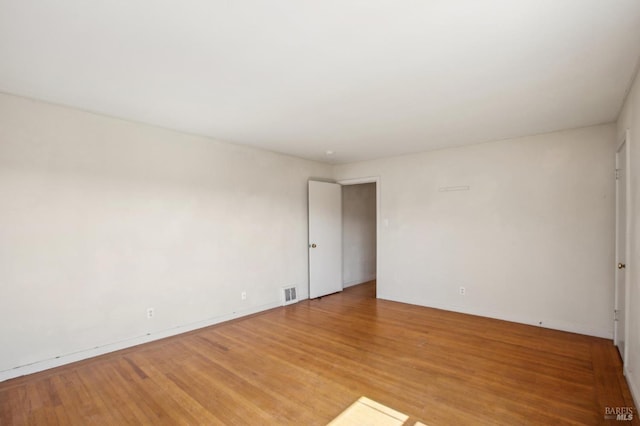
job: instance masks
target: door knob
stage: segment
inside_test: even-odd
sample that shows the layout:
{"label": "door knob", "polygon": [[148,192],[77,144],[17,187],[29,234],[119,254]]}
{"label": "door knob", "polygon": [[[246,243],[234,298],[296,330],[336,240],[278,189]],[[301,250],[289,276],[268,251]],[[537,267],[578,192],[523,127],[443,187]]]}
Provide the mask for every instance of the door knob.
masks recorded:
{"label": "door knob", "polygon": [[316,248],[317,246],[314,242],[312,245],[311,243],[311,248]]}
{"label": "door knob", "polygon": [[617,267],[619,268],[617,269],[622,269],[626,268],[626,265],[623,263],[618,263]]}

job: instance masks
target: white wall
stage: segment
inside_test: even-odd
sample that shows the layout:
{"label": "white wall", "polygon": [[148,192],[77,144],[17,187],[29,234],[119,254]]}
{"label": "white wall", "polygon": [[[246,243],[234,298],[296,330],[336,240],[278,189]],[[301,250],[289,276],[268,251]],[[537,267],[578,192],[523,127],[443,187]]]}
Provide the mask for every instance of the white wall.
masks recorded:
{"label": "white wall", "polygon": [[376,275],[376,183],[367,183],[366,184],[346,185],[342,187],[343,231],[343,286],[348,287],[375,279]]}
{"label": "white wall", "polygon": [[[334,167],[11,96],[0,96],[0,380],[279,305],[281,285],[297,284],[302,297],[308,296],[306,182],[309,177],[343,179],[380,176],[381,218],[378,253],[378,295],[382,298],[478,314],[606,337],[612,337],[613,275],[615,127],[609,125]],[[620,121],[638,131],[638,82]],[[629,339],[632,375],[639,367],[639,337]],[[638,301],[637,274],[631,265],[632,301]],[[470,191],[438,192],[440,187],[469,185]],[[640,227],[635,224],[632,254],[637,257]],[[155,307],[155,319],[146,319],[146,307]],[[638,320],[634,318],[629,329],[638,336]],[[634,165],[640,160],[639,150],[631,149]],[[457,295],[459,285],[467,288],[467,296]],[[249,294],[245,302],[239,298],[243,289]],[[633,173],[635,195],[640,187]]]}
{"label": "white wall", "polygon": [[[381,298],[504,319],[610,338],[612,334],[615,188],[613,176],[615,145],[615,128],[612,124],[536,136],[339,166],[335,167],[336,179],[352,179],[374,175],[380,177],[381,224],[378,251],[377,292]],[[439,188],[470,186],[468,191],[439,191]],[[460,286],[467,288],[465,297],[457,294]]]}
{"label": "white wall", "polygon": [[[281,286],[297,284],[302,299],[308,295],[307,251],[307,181],[309,177],[330,178],[330,166],[115,119],[7,95],[0,95],[0,326],[0,380],[147,340],[279,305]],[[146,307],[155,308],[155,319],[146,319]],[[245,302],[239,295],[244,289],[249,295]]]}
{"label": "white wall", "polygon": [[630,168],[629,172],[631,197],[628,201],[630,206],[630,216],[629,243],[630,249],[626,257],[626,271],[629,288],[627,304],[628,309],[627,326],[628,338],[627,343],[627,363],[625,367],[625,374],[635,399],[636,405],[640,404],[640,308],[640,248],[640,114],[640,76],[636,76],[635,82],[628,96],[618,121],[618,141],[623,141],[626,129],[629,129]]}

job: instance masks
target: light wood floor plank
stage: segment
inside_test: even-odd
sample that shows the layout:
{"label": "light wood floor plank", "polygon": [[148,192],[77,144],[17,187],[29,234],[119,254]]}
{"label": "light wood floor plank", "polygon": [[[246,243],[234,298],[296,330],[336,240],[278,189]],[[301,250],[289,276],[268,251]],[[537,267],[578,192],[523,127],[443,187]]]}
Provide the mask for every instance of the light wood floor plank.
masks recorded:
{"label": "light wood floor plank", "polygon": [[632,407],[632,399],[617,351],[609,340],[375,299],[375,282],[349,288],[341,293],[277,309],[14,380],[0,383],[0,424],[17,425],[38,424],[105,425],[147,424],[230,424],[325,425],[363,395],[428,426],[479,424],[579,425],[604,424],[604,407]]}

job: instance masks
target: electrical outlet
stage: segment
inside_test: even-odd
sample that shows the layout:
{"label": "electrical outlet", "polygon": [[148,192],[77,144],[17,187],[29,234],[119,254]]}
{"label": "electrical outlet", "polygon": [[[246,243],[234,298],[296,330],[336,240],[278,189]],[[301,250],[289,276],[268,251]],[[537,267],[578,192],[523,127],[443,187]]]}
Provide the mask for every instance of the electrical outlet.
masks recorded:
{"label": "electrical outlet", "polygon": [[245,291],[241,292],[241,298],[242,300],[246,300],[247,298],[247,293],[248,292]]}
{"label": "electrical outlet", "polygon": [[464,287],[459,287],[459,294],[463,296],[466,294],[466,288]]}
{"label": "electrical outlet", "polygon": [[147,308],[147,318],[149,319],[153,318],[154,314],[154,308]]}

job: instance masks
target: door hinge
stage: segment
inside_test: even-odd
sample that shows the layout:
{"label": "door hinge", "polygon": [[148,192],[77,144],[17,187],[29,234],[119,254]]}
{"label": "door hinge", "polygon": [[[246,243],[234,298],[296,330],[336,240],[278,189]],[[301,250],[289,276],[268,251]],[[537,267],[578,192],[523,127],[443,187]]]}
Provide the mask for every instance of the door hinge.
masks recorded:
{"label": "door hinge", "polygon": [[614,310],[614,321],[618,321],[618,312],[619,312],[618,310]]}
{"label": "door hinge", "polygon": [[620,169],[615,169],[615,179],[618,180],[619,180],[620,174]]}

